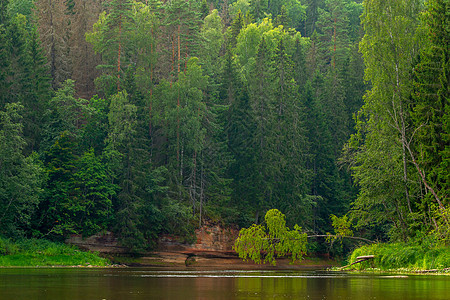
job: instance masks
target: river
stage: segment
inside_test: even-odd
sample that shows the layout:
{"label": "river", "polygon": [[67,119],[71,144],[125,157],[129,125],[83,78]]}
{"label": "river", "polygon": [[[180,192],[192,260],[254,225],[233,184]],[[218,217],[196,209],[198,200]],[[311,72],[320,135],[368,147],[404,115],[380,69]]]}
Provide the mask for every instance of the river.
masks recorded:
{"label": "river", "polygon": [[0,299],[116,299],[179,299],[183,300],[200,299],[208,300],[225,299],[229,300],[238,299],[379,299],[388,300],[441,299],[446,300],[450,299],[450,276],[438,275],[410,275],[403,277],[388,276],[390,274],[361,274],[323,271],[319,270],[255,270],[169,269],[131,268],[96,269],[90,268],[2,268],[0,272]]}

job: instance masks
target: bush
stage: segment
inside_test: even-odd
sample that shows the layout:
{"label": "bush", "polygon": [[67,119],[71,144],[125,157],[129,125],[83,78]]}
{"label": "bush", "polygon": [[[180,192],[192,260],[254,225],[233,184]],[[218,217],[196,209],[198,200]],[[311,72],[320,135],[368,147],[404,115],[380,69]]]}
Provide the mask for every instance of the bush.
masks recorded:
{"label": "bush", "polygon": [[85,265],[105,266],[109,264],[108,260],[98,256],[98,253],[83,252],[73,246],[53,242],[43,239],[22,239],[14,242],[8,239],[2,238],[0,236],[0,266],[46,266],[57,265],[62,266]]}
{"label": "bush", "polygon": [[15,254],[18,250],[17,246],[12,242],[8,239],[0,237],[0,255],[8,255]]}
{"label": "bush", "polygon": [[[350,257],[349,262],[350,263],[357,261],[357,256],[371,255],[375,256],[373,263],[374,266],[382,270],[404,269],[413,270],[436,269],[442,269],[450,267],[450,247],[442,247],[432,248],[421,245],[412,245],[401,243],[395,243],[393,244],[374,244],[361,247],[354,250]],[[371,262],[366,261],[359,264],[353,265],[354,269],[363,270],[371,267]]]}

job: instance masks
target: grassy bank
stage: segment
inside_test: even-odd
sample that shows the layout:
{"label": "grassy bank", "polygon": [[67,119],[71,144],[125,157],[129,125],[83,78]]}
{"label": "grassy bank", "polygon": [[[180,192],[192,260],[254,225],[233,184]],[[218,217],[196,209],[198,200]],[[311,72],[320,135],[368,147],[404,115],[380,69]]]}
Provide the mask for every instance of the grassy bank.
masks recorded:
{"label": "grassy bank", "polygon": [[376,257],[371,261],[366,261],[349,267],[356,270],[364,270],[371,269],[373,267],[382,271],[410,271],[412,272],[424,270],[443,270],[450,267],[450,247],[444,247],[432,248],[423,246],[411,245],[400,243],[384,244],[380,243],[361,247],[353,251],[349,260],[349,264],[355,262],[359,256],[372,255]]}
{"label": "grassy bank", "polygon": [[32,266],[108,266],[110,263],[107,259],[99,257],[96,253],[84,252],[76,248],[76,247],[41,239],[25,239],[17,241],[13,241],[6,239],[0,237],[0,266],[6,267],[21,266],[19,267]]}

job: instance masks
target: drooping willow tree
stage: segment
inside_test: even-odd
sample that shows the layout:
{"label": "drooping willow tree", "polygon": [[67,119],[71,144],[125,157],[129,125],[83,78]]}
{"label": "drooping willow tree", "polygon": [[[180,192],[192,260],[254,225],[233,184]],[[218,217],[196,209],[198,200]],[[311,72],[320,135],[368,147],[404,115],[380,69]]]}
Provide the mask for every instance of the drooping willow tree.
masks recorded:
{"label": "drooping willow tree", "polygon": [[238,237],[234,245],[234,249],[243,260],[251,260],[258,264],[263,263],[267,263],[276,264],[276,258],[285,256],[290,253],[292,262],[300,261],[307,250],[307,234],[301,232],[301,227],[296,224],[291,231],[286,225],[285,217],[281,212],[276,209],[270,209],[265,216],[265,222],[262,224],[254,224],[250,227],[241,229]]}
{"label": "drooping willow tree", "polygon": [[292,264],[301,260],[307,251],[307,238],[325,238],[326,242],[332,245],[336,240],[341,241],[346,238],[356,241],[370,244],[375,242],[364,238],[353,236],[352,224],[347,215],[340,217],[334,215],[330,215],[335,234],[328,233],[324,235],[322,234],[308,235],[302,232],[302,228],[296,224],[292,230],[286,226],[285,215],[276,209],[270,209],[265,216],[265,222],[259,225],[254,224],[248,228],[241,229],[239,235],[234,244],[234,249],[244,261],[251,260],[257,264],[266,263],[276,265],[276,259],[290,255]]}

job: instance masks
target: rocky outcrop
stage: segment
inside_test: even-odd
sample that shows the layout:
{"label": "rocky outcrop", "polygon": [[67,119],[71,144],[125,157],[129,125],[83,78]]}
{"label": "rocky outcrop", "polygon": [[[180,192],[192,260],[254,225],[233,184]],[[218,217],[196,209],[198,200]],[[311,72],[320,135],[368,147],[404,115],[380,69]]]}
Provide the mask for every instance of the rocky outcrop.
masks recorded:
{"label": "rocky outcrop", "polygon": [[113,262],[130,266],[185,267],[209,267],[229,269],[230,268],[250,269],[285,268],[306,268],[311,267],[318,268],[326,268],[336,263],[327,259],[304,260],[295,266],[289,264],[289,259],[278,259],[276,268],[270,265],[256,265],[251,262],[243,262],[232,249],[234,242],[237,237],[239,232],[237,228],[224,227],[217,224],[209,223],[196,230],[196,242],[191,244],[182,243],[177,237],[166,235],[160,237],[157,250],[153,252],[141,253],[136,256],[135,253],[130,253],[129,249],[119,246],[117,239],[112,233],[106,232],[83,239],[80,235],[72,235],[66,242],[66,243],[75,245],[85,250],[99,252],[110,258]]}
{"label": "rocky outcrop", "polygon": [[[139,258],[133,258],[131,265],[154,265],[161,266],[166,265],[170,266],[179,265],[215,265],[227,262],[239,262],[236,254],[232,249],[234,241],[237,237],[239,232],[237,228],[227,228],[217,224],[208,223],[196,230],[196,242],[192,244],[182,243],[179,238],[168,235],[161,236],[158,242],[158,246],[156,251],[147,253],[141,253]],[[120,246],[116,237],[110,232],[103,233],[84,238],[80,235],[71,235],[65,242],[69,244],[75,245],[84,250],[91,251],[95,251],[108,256],[114,260],[115,257],[133,254],[125,247]]]}
{"label": "rocky outcrop", "polygon": [[[192,256],[219,257],[225,258],[230,256],[235,257],[232,247],[235,239],[237,238],[238,232],[238,228],[226,228],[217,224],[213,224],[209,223],[196,230],[196,242],[192,244],[183,243],[176,237],[168,235],[161,236],[158,242],[158,246],[156,251],[151,253],[157,254],[160,253],[173,253],[173,255],[167,255],[173,257],[180,256],[185,258]],[[128,248],[120,246],[116,237],[110,232],[104,232],[85,238],[80,235],[71,235],[66,241],[67,244],[75,245],[84,250],[96,252],[111,255],[120,254],[118,255],[131,254]],[[180,258],[173,259],[167,258],[171,260],[179,261]]]}
{"label": "rocky outcrop", "polygon": [[74,245],[78,247],[83,250],[102,253],[107,254],[124,254],[129,252],[128,248],[120,246],[116,237],[110,232],[104,232],[85,238],[80,235],[72,235],[65,241],[67,244]]}
{"label": "rocky outcrop", "polygon": [[192,244],[181,243],[178,238],[169,235],[165,235],[160,238],[158,244],[158,251],[191,251],[196,252],[200,251],[213,252],[233,252],[232,248],[235,240],[237,237],[239,232],[237,228],[230,227],[226,228],[220,225],[208,223],[195,231],[196,237],[196,242]]}

